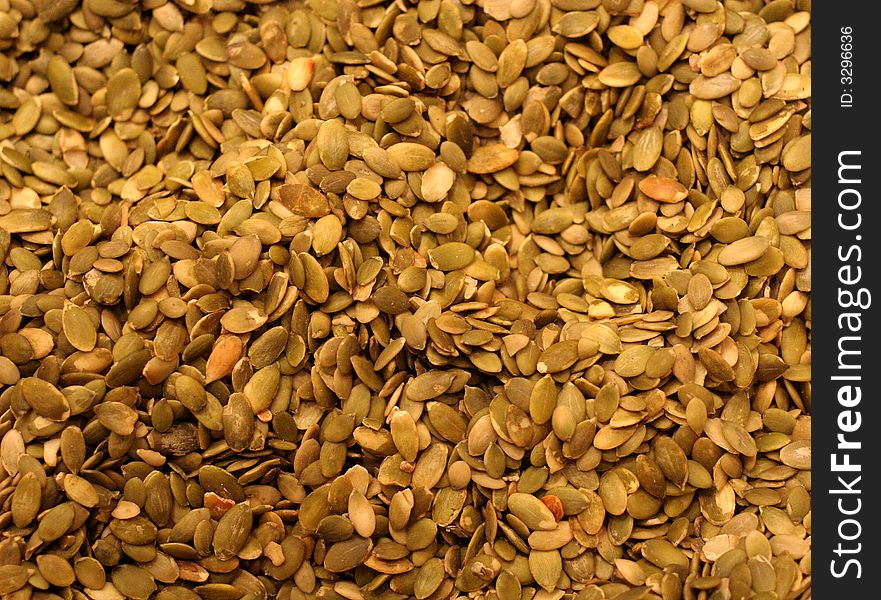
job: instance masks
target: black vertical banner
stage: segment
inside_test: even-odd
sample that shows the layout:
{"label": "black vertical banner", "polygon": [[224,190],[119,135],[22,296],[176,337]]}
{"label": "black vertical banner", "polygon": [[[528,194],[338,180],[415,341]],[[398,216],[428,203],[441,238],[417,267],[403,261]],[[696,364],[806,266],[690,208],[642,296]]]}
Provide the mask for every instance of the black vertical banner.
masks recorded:
{"label": "black vertical banner", "polygon": [[812,574],[814,598],[879,598],[877,583],[879,546],[877,537],[879,514],[878,476],[881,469],[881,432],[877,397],[881,357],[876,303],[881,303],[881,225],[877,210],[878,194],[872,179],[879,175],[879,98],[876,83],[881,66],[881,32],[877,27],[877,3],[822,0],[813,4],[812,27],[812,149],[812,366],[812,470]]}

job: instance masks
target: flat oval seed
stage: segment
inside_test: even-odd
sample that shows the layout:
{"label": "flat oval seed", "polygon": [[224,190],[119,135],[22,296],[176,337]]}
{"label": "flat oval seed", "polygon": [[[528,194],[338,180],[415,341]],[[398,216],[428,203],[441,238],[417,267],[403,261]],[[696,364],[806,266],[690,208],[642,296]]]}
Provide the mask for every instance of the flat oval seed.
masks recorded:
{"label": "flat oval seed", "polygon": [[767,250],[770,244],[767,238],[756,236],[751,236],[733,242],[727,246],[719,253],[718,258],[719,263],[725,266],[734,266],[744,264],[759,259]]}

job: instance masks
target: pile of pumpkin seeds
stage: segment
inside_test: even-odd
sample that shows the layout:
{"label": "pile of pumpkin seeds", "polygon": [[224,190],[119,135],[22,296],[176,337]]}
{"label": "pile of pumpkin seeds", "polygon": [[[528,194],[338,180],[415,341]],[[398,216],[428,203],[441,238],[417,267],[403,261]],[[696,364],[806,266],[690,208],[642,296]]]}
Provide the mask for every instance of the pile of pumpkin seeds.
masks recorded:
{"label": "pile of pumpkin seeds", "polygon": [[0,0],[0,595],[9,599],[176,600],[436,600],[471,597],[490,600],[795,599],[811,596],[810,0]]}

